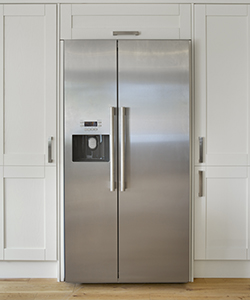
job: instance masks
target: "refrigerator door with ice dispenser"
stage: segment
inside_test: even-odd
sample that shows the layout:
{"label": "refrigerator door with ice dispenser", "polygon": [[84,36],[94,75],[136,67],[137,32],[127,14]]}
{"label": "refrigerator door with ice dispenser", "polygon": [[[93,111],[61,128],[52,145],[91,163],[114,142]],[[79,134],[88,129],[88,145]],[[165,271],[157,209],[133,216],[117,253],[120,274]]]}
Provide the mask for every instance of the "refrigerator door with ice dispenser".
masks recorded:
{"label": "refrigerator door with ice dispenser", "polygon": [[64,80],[65,124],[65,267],[66,281],[73,282],[117,282],[117,197],[116,192],[110,192],[110,146],[110,107],[115,107],[117,103],[116,62],[116,41],[64,41]]}

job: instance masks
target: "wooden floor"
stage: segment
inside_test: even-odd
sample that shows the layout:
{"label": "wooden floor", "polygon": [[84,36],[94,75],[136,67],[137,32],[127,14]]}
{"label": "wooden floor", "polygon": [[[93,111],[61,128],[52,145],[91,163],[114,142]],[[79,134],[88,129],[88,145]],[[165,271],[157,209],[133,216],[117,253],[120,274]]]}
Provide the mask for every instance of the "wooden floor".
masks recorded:
{"label": "wooden floor", "polygon": [[21,299],[30,300],[45,299],[58,300],[81,299],[110,300],[114,299],[131,300],[177,300],[191,299],[199,300],[208,299],[233,300],[246,299],[250,300],[250,279],[196,279],[193,283],[179,284],[91,284],[71,284],[63,282],[59,283],[53,279],[20,279],[15,280],[0,280],[0,300],[17,300]]}

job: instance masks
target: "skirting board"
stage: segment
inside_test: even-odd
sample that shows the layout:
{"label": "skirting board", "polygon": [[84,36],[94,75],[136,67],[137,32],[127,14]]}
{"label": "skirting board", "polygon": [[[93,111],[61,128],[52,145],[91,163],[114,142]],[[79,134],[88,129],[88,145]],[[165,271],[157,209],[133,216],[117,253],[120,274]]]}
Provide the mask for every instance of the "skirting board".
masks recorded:
{"label": "skirting board", "polygon": [[194,278],[250,278],[250,261],[194,261]]}
{"label": "skirting board", "polygon": [[[194,278],[250,278],[250,261],[194,261]],[[0,264],[0,278],[4,279],[5,278],[57,278],[58,267],[57,262],[18,262],[2,261]]]}
{"label": "skirting board", "polygon": [[1,279],[14,278],[57,278],[57,274],[58,268],[57,262],[21,262],[5,261],[1,261],[0,264],[0,277]]}

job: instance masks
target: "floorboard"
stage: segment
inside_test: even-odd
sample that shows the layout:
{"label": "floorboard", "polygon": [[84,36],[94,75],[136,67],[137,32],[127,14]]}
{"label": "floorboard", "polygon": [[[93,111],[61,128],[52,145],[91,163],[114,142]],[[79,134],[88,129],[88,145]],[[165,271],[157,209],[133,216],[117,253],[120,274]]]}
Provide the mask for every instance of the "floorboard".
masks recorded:
{"label": "floorboard", "polygon": [[30,300],[79,300],[84,299],[97,300],[111,300],[115,299],[120,300],[205,300],[250,300],[250,279],[195,279],[193,283],[179,284],[74,284],[62,282],[58,282],[54,279],[14,279],[6,280],[0,280],[0,300],[19,300],[23,299]]}

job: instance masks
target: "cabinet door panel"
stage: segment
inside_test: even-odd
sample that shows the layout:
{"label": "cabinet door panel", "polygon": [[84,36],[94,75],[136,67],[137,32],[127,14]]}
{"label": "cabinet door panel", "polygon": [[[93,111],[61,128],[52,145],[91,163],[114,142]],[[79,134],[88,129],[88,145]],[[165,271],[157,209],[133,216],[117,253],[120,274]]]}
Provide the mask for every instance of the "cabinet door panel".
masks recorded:
{"label": "cabinet door panel", "polygon": [[[224,260],[232,260],[247,259],[247,227],[248,189],[249,183],[247,167],[205,167],[203,168],[196,168],[195,173],[196,188],[195,193],[195,259]],[[198,172],[203,171],[203,197],[198,196],[199,186],[199,181]]]}
{"label": "cabinet door panel", "polygon": [[30,153],[39,155],[44,153],[44,121],[45,117],[44,106],[44,56],[44,22],[43,18],[28,16],[18,16],[14,17],[5,17],[5,97],[5,157],[9,154],[25,154]]}
{"label": "cabinet door panel", "polygon": [[[205,174],[205,167],[201,168],[195,168],[194,180],[195,180],[194,206],[194,259],[197,260],[206,259],[206,196],[205,198],[206,192],[206,188],[205,181],[206,183]],[[201,190],[202,187],[202,194],[200,194]]]}
{"label": "cabinet door panel", "polygon": [[117,39],[117,36],[112,35],[112,31],[133,31],[135,30],[141,33],[137,36],[119,36],[119,39],[125,38],[140,39],[191,39],[191,8],[189,4],[100,4],[63,4],[61,7],[61,39]]}
{"label": "cabinet door panel", "polygon": [[35,178],[5,178],[4,181],[5,203],[5,248],[44,248],[44,211],[45,207],[44,198],[44,179],[39,177]]}
{"label": "cabinet door panel", "polygon": [[4,211],[3,200],[4,196],[3,179],[3,168],[4,167],[0,166],[0,260],[3,260],[3,256],[4,242]]}
{"label": "cabinet door panel", "polygon": [[[4,119],[4,113],[3,109],[4,105],[3,99],[4,100],[3,77],[4,60],[3,49],[3,44],[4,34],[3,30],[0,30],[0,165],[3,165],[3,137],[4,123],[3,125]],[[0,5],[0,29],[3,28],[4,23],[3,10],[3,5]]]}
{"label": "cabinet door panel", "polygon": [[195,11],[195,58],[196,62],[195,77],[196,84],[195,93],[196,97],[195,142],[195,163],[199,164],[199,153],[198,136],[205,137],[204,142],[204,163],[211,165],[246,165],[249,161],[248,126],[249,119],[248,98],[248,78],[250,73],[249,60],[249,30],[250,22],[248,10],[248,6],[229,6],[197,5]]}
{"label": "cabinet door panel", "polygon": [[247,198],[247,178],[208,178],[207,179],[207,250],[206,259],[246,259],[246,245],[247,243],[246,236],[247,222],[246,224]]}
{"label": "cabinet door panel", "polygon": [[214,17],[212,16],[207,19],[207,150],[208,160],[210,154],[247,154],[247,132],[248,110],[248,83],[247,79],[248,69],[246,62],[248,58],[247,36],[248,32],[247,21],[247,17]]}
{"label": "cabinet door panel", "polygon": [[[48,138],[51,136],[55,138],[56,130],[56,22],[56,5],[13,5],[4,5],[3,14],[3,31],[4,39],[2,42],[2,47],[4,63],[3,73],[4,93],[3,105],[4,109],[4,130],[3,141],[4,147],[3,152],[5,165],[43,165],[48,162]],[[55,159],[55,141],[53,144],[53,156]],[[27,163],[27,156],[30,158]]]}
{"label": "cabinet door panel", "polygon": [[2,212],[3,225],[4,229],[3,236],[3,258],[7,260],[56,260],[56,204],[55,200],[56,196],[55,179],[56,168],[52,167],[19,167],[5,167],[1,177],[1,183],[3,199],[4,209]]}

